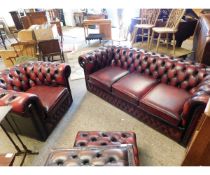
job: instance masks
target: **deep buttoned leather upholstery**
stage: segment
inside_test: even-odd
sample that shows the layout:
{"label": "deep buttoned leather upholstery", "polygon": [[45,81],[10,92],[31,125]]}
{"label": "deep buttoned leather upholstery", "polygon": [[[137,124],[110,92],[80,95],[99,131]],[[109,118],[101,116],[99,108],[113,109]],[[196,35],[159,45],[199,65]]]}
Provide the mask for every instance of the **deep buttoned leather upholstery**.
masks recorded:
{"label": "deep buttoned leather upholstery", "polygon": [[[70,66],[63,64],[38,61],[36,62],[27,62],[2,71],[0,73],[0,105],[12,105],[12,109],[11,114],[7,117],[13,121],[15,126],[18,133],[41,140],[45,140],[54,128],[70,106],[72,102],[71,90],[69,85],[68,78],[71,72]],[[3,123],[8,130],[10,130],[10,127],[4,121]]]}
{"label": "deep buttoned leather upholstery", "polygon": [[108,67],[107,67],[90,75],[89,80],[91,82],[99,86],[103,89],[108,91],[112,90],[111,89],[112,84],[127,74],[128,74],[128,71],[116,66],[110,67],[112,66]]}
{"label": "deep buttoned leather upholstery", "polygon": [[136,165],[139,165],[139,156],[138,149],[136,141],[136,136],[134,132],[129,131],[125,132],[115,131],[108,132],[102,131],[79,131],[76,136],[74,146],[77,147],[89,147],[108,146],[126,144],[132,144],[133,146],[134,153]]}
{"label": "deep buttoned leather upholstery", "polygon": [[[177,141],[186,144],[195,129],[196,124],[204,109],[209,98],[210,86],[210,68],[205,65],[189,61],[184,60],[180,58],[175,58],[165,55],[149,52],[142,49],[138,49],[119,46],[109,46],[105,47],[102,47],[79,57],[79,62],[85,73],[86,84],[88,90],[103,98],[105,100],[132,115],[138,119],[151,126]],[[108,93],[102,90],[103,88],[90,80],[92,75],[97,75],[97,72],[102,72],[107,69],[108,66],[110,72],[112,68],[118,67],[129,72],[129,73],[112,83],[112,91]],[[148,83],[148,79],[144,77],[149,77],[158,83],[149,90],[145,87],[144,95],[141,95],[141,88]],[[136,73],[142,76],[141,85],[139,85],[137,80],[135,86],[133,81],[136,77]],[[134,89],[138,86],[139,89]],[[139,103],[137,101],[137,95],[138,99]],[[141,102],[142,98],[144,101]]]}
{"label": "deep buttoned leather upholstery", "polygon": [[87,147],[80,149],[81,148],[65,149],[61,149],[53,150],[49,156],[45,164],[47,166],[134,166],[136,165],[132,154],[129,154],[129,149],[125,146],[114,146],[110,147],[97,147],[93,148]]}
{"label": "deep buttoned leather upholstery", "polygon": [[116,95],[132,103],[134,103],[138,105],[139,101],[139,97],[140,98],[148,92],[152,88],[156,86],[158,82],[157,80],[152,78],[153,77],[145,76],[140,74],[135,72],[136,73],[131,73],[122,78],[118,81],[112,85],[112,92]]}

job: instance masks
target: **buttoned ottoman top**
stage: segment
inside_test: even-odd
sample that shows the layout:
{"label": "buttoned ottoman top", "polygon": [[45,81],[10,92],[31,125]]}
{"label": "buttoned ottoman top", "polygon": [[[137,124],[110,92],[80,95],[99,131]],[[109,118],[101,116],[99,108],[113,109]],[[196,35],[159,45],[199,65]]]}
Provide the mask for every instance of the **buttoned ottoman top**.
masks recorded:
{"label": "buttoned ottoman top", "polygon": [[58,149],[52,150],[45,164],[45,166],[136,166],[135,162],[134,157],[132,145],[131,145],[125,144],[127,145],[111,146],[89,147],[81,147],[70,149]]}
{"label": "buttoned ottoman top", "polygon": [[130,131],[108,131],[110,132],[102,131],[79,131],[76,136],[74,147],[90,147],[107,146],[111,146],[125,144],[131,144],[133,147],[134,154],[135,160],[135,164],[137,165],[141,164],[139,162],[139,156],[138,149],[136,141],[136,135],[134,132]]}

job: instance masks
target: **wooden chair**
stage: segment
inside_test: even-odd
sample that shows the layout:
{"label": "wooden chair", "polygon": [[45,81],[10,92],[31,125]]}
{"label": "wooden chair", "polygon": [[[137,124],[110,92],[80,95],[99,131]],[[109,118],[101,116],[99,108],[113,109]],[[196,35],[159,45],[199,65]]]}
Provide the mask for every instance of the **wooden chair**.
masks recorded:
{"label": "wooden chair", "polygon": [[[152,28],[155,27],[158,17],[160,13],[160,9],[141,9],[140,12],[140,24],[135,25],[134,30],[132,35],[133,35],[131,44],[133,45],[136,41],[137,36],[141,36],[142,41],[142,45],[143,44],[145,36],[147,39],[147,47],[149,47],[149,46],[151,31]],[[141,34],[138,35],[137,33],[140,28],[141,30]]]}
{"label": "wooden chair", "polygon": [[154,39],[154,34],[157,33],[158,35],[157,43],[156,48],[156,52],[158,52],[159,45],[160,43],[161,35],[163,35],[163,33],[166,37],[165,36],[167,48],[168,50],[168,43],[169,45],[168,36],[170,34],[172,34],[173,50],[173,54],[175,54],[175,34],[177,31],[178,30],[178,26],[185,12],[185,10],[183,9],[172,9],[171,13],[170,14],[165,27],[156,27],[152,28],[152,34],[149,48],[151,49],[151,46]]}
{"label": "wooden chair", "polygon": [[37,60],[38,55],[37,54],[37,45],[36,41],[32,40],[33,41],[26,41],[22,42],[20,41],[16,43],[11,44],[11,47],[13,48],[6,50],[0,50],[0,56],[3,60],[4,63],[6,67],[10,67],[14,65],[22,63],[26,61],[33,60]]}
{"label": "wooden chair", "polygon": [[61,38],[61,43],[63,40],[63,34],[61,22],[64,24],[65,22],[66,21],[62,20],[61,10],[63,9],[49,9],[47,10],[50,21],[50,24],[56,24],[57,29],[58,33]]}
{"label": "wooden chair", "polygon": [[54,56],[60,56],[60,58],[61,62],[65,62],[64,54],[63,51],[62,47],[61,47],[58,39],[50,39],[52,40],[47,40],[39,41],[38,46],[40,55],[42,58],[44,62],[46,57],[48,60],[49,61],[56,61],[58,60],[54,60]]}

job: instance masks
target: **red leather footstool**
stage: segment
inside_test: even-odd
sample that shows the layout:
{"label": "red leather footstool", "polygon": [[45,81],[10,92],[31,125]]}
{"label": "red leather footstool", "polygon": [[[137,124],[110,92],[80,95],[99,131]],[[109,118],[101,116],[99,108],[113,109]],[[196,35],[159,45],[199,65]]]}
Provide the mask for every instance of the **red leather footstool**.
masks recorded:
{"label": "red leather footstool", "polygon": [[109,132],[97,131],[79,131],[76,136],[74,147],[88,147],[107,146],[115,145],[128,144],[132,144],[133,146],[134,155],[135,159],[135,164],[138,165],[140,164],[139,160],[137,144],[136,143],[136,135],[134,132],[128,131],[124,132],[116,131]]}
{"label": "red leather footstool", "polygon": [[125,145],[111,146],[89,147],[79,147],[71,149],[57,149],[52,151],[49,156],[45,164],[45,166],[135,166],[135,163],[133,149],[131,144],[123,144]]}

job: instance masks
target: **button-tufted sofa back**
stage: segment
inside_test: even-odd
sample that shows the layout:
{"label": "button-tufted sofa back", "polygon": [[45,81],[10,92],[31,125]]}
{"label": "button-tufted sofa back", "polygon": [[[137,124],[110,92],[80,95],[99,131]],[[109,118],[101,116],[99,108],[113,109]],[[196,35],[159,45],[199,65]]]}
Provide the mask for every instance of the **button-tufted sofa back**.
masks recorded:
{"label": "button-tufted sofa back", "polygon": [[[4,70],[0,72],[0,87],[4,89],[10,90],[21,91],[25,91],[31,87],[37,85],[52,85],[50,86],[57,85],[66,85],[65,78],[63,78],[69,76],[70,72],[70,67],[65,64],[50,63],[48,62],[36,61],[38,62],[29,62],[19,65],[13,67],[9,69]],[[64,73],[68,75],[63,76]],[[65,71],[64,70],[64,69],[69,69]]]}
{"label": "button-tufted sofa back", "polygon": [[205,65],[191,62],[189,61],[184,61],[179,58],[174,58],[154,53],[148,52],[144,50],[139,50],[131,48],[119,47],[113,47],[110,49],[109,47],[108,52],[113,52],[113,59],[111,63],[112,66],[118,66],[131,72],[137,72],[148,75],[160,80],[161,82],[187,90],[191,90],[199,84],[203,80],[207,73]]}

